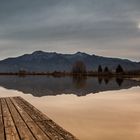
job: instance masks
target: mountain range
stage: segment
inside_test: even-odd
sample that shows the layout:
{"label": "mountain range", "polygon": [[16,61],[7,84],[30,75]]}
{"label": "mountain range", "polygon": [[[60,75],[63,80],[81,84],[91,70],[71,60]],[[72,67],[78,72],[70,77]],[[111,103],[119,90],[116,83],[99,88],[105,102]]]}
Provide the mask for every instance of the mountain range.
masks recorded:
{"label": "mountain range", "polygon": [[31,72],[46,72],[61,71],[65,71],[70,72],[74,63],[77,61],[82,61],[85,63],[87,70],[91,71],[92,70],[97,70],[99,65],[102,65],[103,69],[106,65],[109,69],[114,70],[117,66],[119,63],[124,69],[128,71],[131,70],[140,70],[140,62],[134,62],[127,59],[113,58],[104,57],[95,55],[90,55],[86,53],[80,52],[78,52],[74,54],[62,54],[54,52],[34,51],[36,52],[34,52],[30,54],[25,54],[21,56],[12,58],[8,58],[0,61],[0,72],[16,72],[20,70],[25,70]]}

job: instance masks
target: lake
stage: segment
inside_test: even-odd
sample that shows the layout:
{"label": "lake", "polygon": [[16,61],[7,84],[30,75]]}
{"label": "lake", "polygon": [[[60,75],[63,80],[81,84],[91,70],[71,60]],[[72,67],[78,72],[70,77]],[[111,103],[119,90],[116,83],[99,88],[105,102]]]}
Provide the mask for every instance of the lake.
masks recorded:
{"label": "lake", "polygon": [[41,76],[28,76],[24,77],[12,76],[0,76],[0,97],[15,96],[21,96],[43,112],[61,126],[70,132],[74,135],[81,140],[140,140],[140,78],[126,79],[119,78],[85,77],[79,78],[81,77],[63,77]]}

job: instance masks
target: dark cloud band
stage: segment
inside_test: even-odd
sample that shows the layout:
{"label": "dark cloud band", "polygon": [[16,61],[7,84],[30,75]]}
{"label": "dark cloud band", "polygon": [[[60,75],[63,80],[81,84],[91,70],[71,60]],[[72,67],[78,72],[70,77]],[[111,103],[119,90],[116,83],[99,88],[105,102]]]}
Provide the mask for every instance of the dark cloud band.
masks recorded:
{"label": "dark cloud band", "polygon": [[[8,53],[5,53],[5,57],[9,55],[9,52],[12,52],[11,55],[15,55],[19,53],[28,51],[29,50],[42,49],[52,51],[61,51],[62,46],[62,52],[73,51],[78,50],[82,50],[86,52],[96,52],[100,54],[101,51],[98,49],[102,47],[102,50],[111,49],[116,46],[120,49],[124,50],[131,46],[125,44],[131,44],[133,51],[137,52],[138,45],[140,47],[140,42],[136,41],[132,41],[140,37],[140,29],[137,28],[139,23],[140,15],[140,0],[75,0],[24,0],[25,1],[17,0],[8,0],[4,1],[0,0],[0,51],[5,47]],[[17,47],[19,51],[14,54],[13,49],[17,50]],[[140,59],[138,56],[132,58]],[[108,55],[107,53],[104,55]],[[67,45],[69,48],[68,50]],[[72,49],[75,48],[75,50]]]}

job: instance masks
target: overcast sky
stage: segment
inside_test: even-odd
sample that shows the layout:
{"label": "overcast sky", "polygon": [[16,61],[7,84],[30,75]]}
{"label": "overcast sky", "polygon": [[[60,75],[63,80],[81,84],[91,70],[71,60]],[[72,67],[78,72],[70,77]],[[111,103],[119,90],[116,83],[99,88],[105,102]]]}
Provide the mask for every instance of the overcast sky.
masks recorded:
{"label": "overcast sky", "polygon": [[126,58],[136,61],[140,61],[140,0],[0,0],[0,59],[13,56],[17,56],[26,53],[30,53],[36,50],[42,50],[51,52],[54,51],[62,53],[74,53],[78,51],[85,52],[91,54],[101,55],[106,56]]}

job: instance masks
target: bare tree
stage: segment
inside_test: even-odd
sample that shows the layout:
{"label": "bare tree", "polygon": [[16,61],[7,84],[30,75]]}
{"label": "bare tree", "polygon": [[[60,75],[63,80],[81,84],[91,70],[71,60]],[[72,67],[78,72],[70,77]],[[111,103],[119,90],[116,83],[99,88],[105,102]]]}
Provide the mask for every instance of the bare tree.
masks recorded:
{"label": "bare tree", "polygon": [[85,74],[86,72],[86,66],[83,61],[76,61],[73,66],[72,71],[73,74]]}

